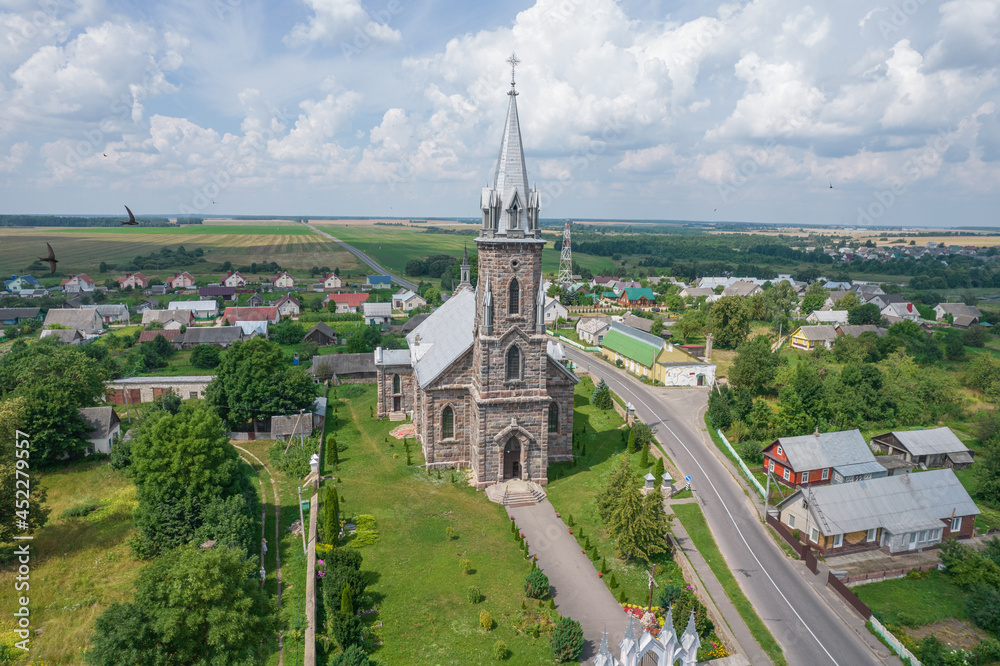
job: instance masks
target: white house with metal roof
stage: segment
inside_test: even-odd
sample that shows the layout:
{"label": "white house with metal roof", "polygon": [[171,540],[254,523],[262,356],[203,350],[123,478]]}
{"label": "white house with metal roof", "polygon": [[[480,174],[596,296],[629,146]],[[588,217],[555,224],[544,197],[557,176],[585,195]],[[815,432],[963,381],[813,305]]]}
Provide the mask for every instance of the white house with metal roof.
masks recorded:
{"label": "white house with metal roof", "polygon": [[376,303],[366,302],[362,304],[364,320],[366,325],[381,325],[390,324],[392,320],[392,303]]}
{"label": "white house with metal roof", "polygon": [[168,304],[167,309],[171,311],[178,310],[187,310],[191,311],[196,319],[205,319],[217,317],[219,313],[218,304],[215,300],[200,300],[196,301],[173,301]]}
{"label": "white house with metal roof", "polygon": [[971,537],[974,533],[975,517],[980,511],[951,469],[932,471],[869,479],[855,483],[803,488],[796,491],[777,505],[780,521],[792,529],[800,530],[813,545],[828,556],[854,551],[881,548],[893,555],[935,546],[945,539]]}

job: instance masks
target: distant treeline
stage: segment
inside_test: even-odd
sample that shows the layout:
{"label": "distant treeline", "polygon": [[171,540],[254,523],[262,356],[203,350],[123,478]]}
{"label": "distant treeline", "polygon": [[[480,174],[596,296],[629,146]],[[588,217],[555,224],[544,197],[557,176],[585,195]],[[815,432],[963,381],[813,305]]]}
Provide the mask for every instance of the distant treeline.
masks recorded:
{"label": "distant treeline", "polygon": [[[112,227],[121,226],[122,222],[128,218],[127,213],[117,217],[79,217],[28,215],[0,215],[0,227],[32,227],[36,226],[49,227]],[[136,218],[142,226],[153,227],[164,227],[175,226],[167,217],[158,217],[137,216]],[[185,218],[184,224],[201,224],[201,218]]]}
{"label": "distant treeline", "polygon": [[469,236],[474,237],[479,235],[479,229],[447,229],[434,226],[430,226],[422,230],[423,233],[438,234]]}

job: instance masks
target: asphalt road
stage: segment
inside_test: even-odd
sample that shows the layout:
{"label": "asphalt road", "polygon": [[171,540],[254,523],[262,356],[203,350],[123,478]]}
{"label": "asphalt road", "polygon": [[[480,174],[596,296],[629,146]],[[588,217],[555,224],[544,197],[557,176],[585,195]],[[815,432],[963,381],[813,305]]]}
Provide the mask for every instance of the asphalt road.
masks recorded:
{"label": "asphalt road", "polygon": [[[710,441],[706,443],[698,424],[707,401],[708,389],[685,389],[655,388],[644,384],[592,355],[564,345],[568,357],[582,369],[588,369],[634,406],[639,419],[657,429],[657,438],[681,472],[692,476],[692,488],[721,551],[747,597],[780,645],[789,664],[816,666],[831,664],[843,666],[902,663],[864,629],[863,622],[829,591],[824,589],[825,575],[814,576],[800,563],[789,560],[770,536],[745,492],[710,448],[714,446]],[[841,603],[843,617],[832,607]]]}
{"label": "asphalt road", "polygon": [[390,276],[393,282],[412,290],[417,291],[418,285],[412,282],[396,276],[380,265],[367,255],[359,250],[326,232],[308,223],[305,225],[315,232],[338,243],[375,271],[377,274]]}

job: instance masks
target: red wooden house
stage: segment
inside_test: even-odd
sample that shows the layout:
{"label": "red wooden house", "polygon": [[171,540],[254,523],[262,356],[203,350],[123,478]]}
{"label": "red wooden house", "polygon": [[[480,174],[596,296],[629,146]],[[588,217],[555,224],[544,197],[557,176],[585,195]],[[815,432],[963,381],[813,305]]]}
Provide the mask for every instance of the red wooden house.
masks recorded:
{"label": "red wooden house", "polygon": [[794,487],[840,483],[886,476],[886,469],[877,462],[859,430],[855,430],[826,433],[816,433],[804,436],[778,438],[763,448],[764,461],[763,468],[764,473],[770,472],[783,485]]}

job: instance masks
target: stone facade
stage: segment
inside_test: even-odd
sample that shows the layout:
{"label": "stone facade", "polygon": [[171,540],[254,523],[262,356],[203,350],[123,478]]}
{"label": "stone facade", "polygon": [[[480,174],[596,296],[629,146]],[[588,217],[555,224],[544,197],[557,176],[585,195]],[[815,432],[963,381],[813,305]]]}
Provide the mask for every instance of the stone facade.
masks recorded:
{"label": "stone facade", "polygon": [[[410,410],[428,467],[467,466],[472,469],[476,486],[481,489],[512,477],[546,484],[548,462],[572,459],[573,390],[578,378],[547,353],[547,338],[544,331],[544,293],[542,289],[542,249],[545,244],[538,227],[538,192],[528,189],[516,109],[516,93],[512,88],[501,151],[494,184],[482,193],[483,226],[477,239],[479,280],[473,295],[468,279],[467,262],[463,262],[463,279],[451,301],[419,325],[410,335],[410,365],[405,365],[389,350],[377,350],[379,416]],[[445,344],[458,346],[445,367],[436,366],[421,377],[420,369],[433,363],[425,359]],[[465,337],[451,334],[442,327],[462,327]],[[462,323],[448,318],[461,311]]]}
{"label": "stone facade", "polygon": [[136,377],[120,379],[106,383],[106,399],[111,404],[135,404],[145,402],[151,402],[162,394],[172,392],[184,399],[205,397],[205,391],[214,376],[208,375],[204,376],[150,377]]}

